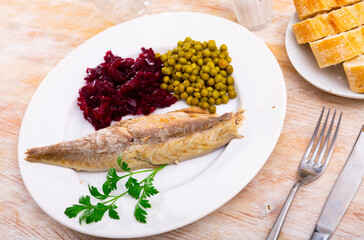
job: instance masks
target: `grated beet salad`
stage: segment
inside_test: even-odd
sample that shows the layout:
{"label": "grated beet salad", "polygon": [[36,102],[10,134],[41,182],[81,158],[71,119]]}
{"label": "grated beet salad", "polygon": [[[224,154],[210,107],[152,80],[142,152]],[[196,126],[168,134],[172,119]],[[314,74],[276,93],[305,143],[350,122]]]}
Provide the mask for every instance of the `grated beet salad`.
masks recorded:
{"label": "grated beet salad", "polygon": [[138,115],[142,114],[147,115],[151,113],[157,108],[161,108],[168,107],[177,101],[177,98],[173,96],[166,90],[160,88],[162,81],[161,67],[162,65],[160,59],[156,59],[154,52],[151,48],[149,49],[141,48],[142,52],[136,60],[129,58],[124,59],[115,55],[110,51],[106,52],[103,63],[99,64],[96,68],[88,68],[86,71],[87,75],[85,78],[87,84],[79,90],[78,105],[83,112],[84,118],[90,122],[97,130],[109,126],[112,120],[119,121],[123,118],[121,117],[129,114]]}

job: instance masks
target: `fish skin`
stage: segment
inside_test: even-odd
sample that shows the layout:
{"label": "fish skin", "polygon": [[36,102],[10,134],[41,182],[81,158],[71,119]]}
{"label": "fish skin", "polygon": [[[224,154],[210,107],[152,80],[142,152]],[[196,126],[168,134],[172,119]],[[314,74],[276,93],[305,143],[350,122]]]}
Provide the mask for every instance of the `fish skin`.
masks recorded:
{"label": "fish skin", "polygon": [[50,146],[31,148],[27,150],[25,160],[32,162],[51,164],[83,171],[105,171],[111,168],[115,168],[119,171],[121,170],[117,163],[118,156],[122,153],[122,160],[126,162],[131,170],[146,168],[155,168],[163,164],[171,164],[204,155],[213,151],[225,145],[233,139],[243,137],[238,133],[238,129],[243,119],[243,111],[241,110],[235,113],[228,113],[218,116],[210,114],[206,111],[196,107],[191,107],[163,114],[145,116],[133,119],[119,121],[113,125],[72,141],[61,142]]}

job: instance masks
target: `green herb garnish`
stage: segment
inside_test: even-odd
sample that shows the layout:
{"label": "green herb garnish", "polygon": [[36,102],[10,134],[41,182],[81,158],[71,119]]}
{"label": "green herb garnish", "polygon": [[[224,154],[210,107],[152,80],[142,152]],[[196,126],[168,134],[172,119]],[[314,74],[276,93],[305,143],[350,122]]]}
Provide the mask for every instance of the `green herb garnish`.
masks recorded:
{"label": "green herb garnish", "polygon": [[[69,218],[73,218],[80,214],[79,219],[79,223],[85,222],[87,224],[100,221],[106,212],[108,212],[109,217],[113,219],[120,219],[118,212],[114,209],[117,209],[115,202],[121,197],[127,194],[138,200],[134,210],[134,216],[136,220],[142,223],[146,223],[147,213],[147,209],[152,207],[147,197],[148,198],[159,193],[153,185],[154,176],[167,165],[163,165],[156,169],[143,170],[135,172],[131,172],[127,163],[123,162],[121,156],[119,156],[117,162],[121,169],[128,173],[119,177],[114,167],[109,170],[105,181],[102,187],[102,193],[94,186],[88,186],[91,195],[101,201],[94,205],[91,203],[89,195],[79,197],[79,204],[75,204],[70,207],[66,208],[65,213]],[[117,189],[117,182],[125,177],[129,177],[125,184],[127,190],[119,195],[114,196],[109,194],[113,191]],[[134,178],[132,176],[139,173],[144,173],[146,172],[152,172],[148,176],[139,182]]]}

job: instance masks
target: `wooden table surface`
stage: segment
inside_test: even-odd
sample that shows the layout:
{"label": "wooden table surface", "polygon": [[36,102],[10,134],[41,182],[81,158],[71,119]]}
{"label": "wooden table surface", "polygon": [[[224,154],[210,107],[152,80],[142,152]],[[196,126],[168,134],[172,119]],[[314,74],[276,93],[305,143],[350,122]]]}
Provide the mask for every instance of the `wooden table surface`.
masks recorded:
{"label": "wooden table surface", "polygon": [[[292,0],[273,0],[274,18],[269,27],[254,33],[266,43],[277,59],[283,72],[287,90],[287,111],[283,129],[278,142],[271,156],[255,178],[237,195],[222,207],[205,217],[187,226],[147,239],[265,239],[280,210],[289,191],[297,177],[297,170],[300,159],[309,141],[319,110],[325,105],[344,110],[342,126],[330,164],[322,177],[300,189],[289,212],[279,239],[309,239],[322,207],[352,147],[358,132],[364,121],[364,101],[343,98],[331,95],[316,88],[304,80],[295,70],[289,60],[285,48],[284,40],[286,27],[294,10]],[[103,15],[90,0],[27,0],[0,0],[0,182],[0,239],[97,239],[69,229],[59,224],[43,212],[32,199],[25,188],[19,171],[17,155],[18,134],[24,113],[33,94],[46,75],[58,62],[79,45],[98,33],[115,24]],[[236,21],[232,0],[180,0],[176,1],[154,0],[151,13],[170,11],[194,11],[212,14]],[[364,239],[364,183],[362,183],[354,199],[331,239]]]}

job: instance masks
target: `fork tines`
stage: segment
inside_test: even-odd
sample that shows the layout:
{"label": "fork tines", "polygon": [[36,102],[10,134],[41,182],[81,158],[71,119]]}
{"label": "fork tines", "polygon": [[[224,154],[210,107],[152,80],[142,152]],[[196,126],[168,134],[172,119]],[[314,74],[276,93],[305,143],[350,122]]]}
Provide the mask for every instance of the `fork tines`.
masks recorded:
{"label": "fork tines", "polygon": [[[325,120],[322,126],[321,132],[317,141],[316,146],[311,156],[310,155],[313,146],[318,132],[320,127],[321,123],[325,110],[325,105],[322,110],[315,129],[308,147],[303,157],[302,161],[310,165],[314,165],[316,167],[326,167],[331,156],[333,150],[334,144],[336,140],[340,124],[342,116],[342,111],[341,111],[337,122],[335,131],[328,151],[324,162],[322,163],[323,158],[329,142],[331,133],[333,129],[337,110],[335,109],[332,117],[330,125],[326,133],[325,139],[323,140],[325,133],[328,121],[329,121],[330,113],[331,109],[329,108],[326,114]],[[319,156],[317,157],[318,152]]]}

